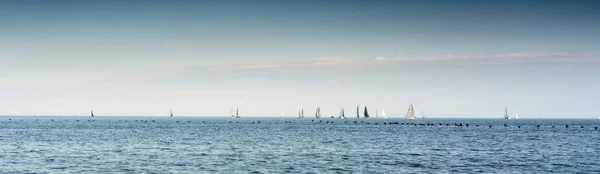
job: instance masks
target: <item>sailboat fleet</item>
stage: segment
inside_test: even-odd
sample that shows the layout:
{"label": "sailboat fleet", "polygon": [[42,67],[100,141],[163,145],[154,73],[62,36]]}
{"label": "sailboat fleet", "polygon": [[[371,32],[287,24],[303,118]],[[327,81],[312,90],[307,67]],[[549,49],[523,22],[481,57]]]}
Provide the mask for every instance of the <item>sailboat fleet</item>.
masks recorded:
{"label": "sailboat fleet", "polygon": [[[405,117],[406,120],[415,120],[418,118],[415,116],[414,109],[412,102],[408,107]],[[375,118],[385,119],[389,118],[385,108],[382,108],[381,112],[381,116],[379,116],[379,111],[380,110],[376,109]],[[231,111],[231,118],[240,118],[239,112],[239,108],[232,108]],[[342,119],[346,119],[344,107],[341,107],[339,113],[338,118]],[[367,105],[365,106],[363,111],[363,118],[370,118]],[[322,118],[321,108],[317,107],[315,114],[315,118]],[[304,112],[304,108],[298,109],[298,118],[305,118]],[[504,113],[503,119],[513,119],[509,115],[507,106]],[[360,107],[358,104],[356,112],[357,116],[356,118],[360,118]],[[174,117],[172,109],[170,109],[169,119]],[[424,113],[421,108],[421,119],[425,119]],[[284,118],[283,110],[280,110],[280,118]],[[95,117],[93,110],[90,110],[90,116]],[[520,119],[517,112],[514,117],[516,119]],[[331,118],[336,118],[332,114]],[[541,116],[539,119],[541,125]]]}

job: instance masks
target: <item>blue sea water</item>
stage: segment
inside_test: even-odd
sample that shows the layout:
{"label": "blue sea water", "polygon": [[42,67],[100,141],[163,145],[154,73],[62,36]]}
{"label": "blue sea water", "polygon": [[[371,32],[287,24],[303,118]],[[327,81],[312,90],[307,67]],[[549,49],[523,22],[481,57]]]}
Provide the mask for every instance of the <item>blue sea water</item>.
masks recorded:
{"label": "blue sea water", "polygon": [[[227,118],[178,117],[172,119],[159,117],[0,117],[0,173],[578,173],[600,173],[600,131],[593,127],[600,127],[600,119],[545,119],[538,129],[538,119],[503,120],[499,119],[428,119],[409,121],[402,119],[376,119],[248,118],[235,119]],[[397,122],[400,124],[386,124],[390,122]],[[463,127],[454,125],[462,123]]]}

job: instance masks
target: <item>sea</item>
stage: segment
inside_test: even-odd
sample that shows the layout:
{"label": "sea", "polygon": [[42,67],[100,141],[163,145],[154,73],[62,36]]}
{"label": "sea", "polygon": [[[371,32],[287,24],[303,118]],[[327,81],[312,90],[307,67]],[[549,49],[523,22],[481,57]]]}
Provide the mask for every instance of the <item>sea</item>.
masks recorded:
{"label": "sea", "polygon": [[540,123],[540,119],[440,119],[430,118],[411,121],[397,118],[384,119],[280,118],[262,118],[174,117],[47,117],[0,117],[0,173],[247,173],[600,173],[600,129],[600,119],[545,119]]}

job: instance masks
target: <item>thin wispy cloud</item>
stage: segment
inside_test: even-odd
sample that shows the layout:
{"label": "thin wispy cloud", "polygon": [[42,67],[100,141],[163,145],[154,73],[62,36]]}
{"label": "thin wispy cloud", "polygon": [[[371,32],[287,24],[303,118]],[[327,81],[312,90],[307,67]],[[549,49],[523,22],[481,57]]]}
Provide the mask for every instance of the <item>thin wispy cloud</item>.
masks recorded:
{"label": "thin wispy cloud", "polygon": [[377,57],[370,59],[344,58],[317,58],[301,59],[282,61],[263,61],[234,64],[228,64],[204,66],[196,66],[188,68],[187,70],[233,71],[238,70],[275,70],[301,68],[325,68],[351,66],[377,66],[401,64],[414,63],[463,63],[476,62],[482,64],[514,64],[532,62],[555,62],[553,63],[567,62],[571,63],[578,62],[588,62],[598,60],[587,54],[583,53],[502,53],[504,54],[481,55],[453,55],[422,57],[401,57],[393,59],[389,59],[385,57]]}
{"label": "thin wispy cloud", "polygon": [[227,64],[211,66],[199,66],[191,68],[193,69],[197,69],[220,70],[241,70],[264,69],[291,68],[312,67],[326,67],[342,65],[348,65],[359,62],[358,60],[345,58],[312,58],[310,59],[303,59],[284,61],[271,61],[253,62],[238,64]]}
{"label": "thin wispy cloud", "polygon": [[428,57],[411,57],[413,58],[401,57],[397,58],[397,60],[410,62],[411,61],[432,61],[436,62],[441,61],[455,61],[478,60],[483,60],[504,59],[534,59],[545,58],[549,61],[562,60],[569,59],[573,61],[580,60],[585,60],[577,58],[583,58],[587,56],[587,54],[581,53],[503,53],[505,54],[481,55],[451,55]]}

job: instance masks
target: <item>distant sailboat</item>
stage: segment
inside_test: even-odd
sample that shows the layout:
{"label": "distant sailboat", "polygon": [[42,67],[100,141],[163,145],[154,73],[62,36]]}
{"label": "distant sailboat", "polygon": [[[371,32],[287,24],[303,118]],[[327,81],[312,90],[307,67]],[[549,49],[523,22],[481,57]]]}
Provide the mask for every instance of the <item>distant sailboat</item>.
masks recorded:
{"label": "distant sailboat", "polygon": [[239,113],[239,108],[236,108],[235,117],[232,118],[240,118]]}
{"label": "distant sailboat", "polygon": [[341,108],[339,118],[347,118],[345,116],[345,112],[343,108]]}
{"label": "distant sailboat", "polygon": [[281,118],[284,118],[284,115],[282,110],[280,108],[280,114]]}
{"label": "distant sailboat", "polygon": [[378,109],[376,107],[376,114],[375,118],[379,118],[378,113]]}
{"label": "distant sailboat", "polygon": [[357,117],[355,118],[360,118],[359,105],[357,105],[357,111],[356,109]]}
{"label": "distant sailboat", "polygon": [[416,118],[414,114],[414,109],[412,104],[412,102],[409,106],[407,113],[405,117],[405,119],[410,120],[415,120]]}
{"label": "distant sailboat", "polygon": [[508,112],[506,106],[505,109],[505,113],[503,118],[506,119],[510,119],[509,115],[508,117]]}
{"label": "distant sailboat", "polygon": [[304,114],[303,109],[304,108],[300,109],[298,114],[298,118],[304,118]]}
{"label": "distant sailboat", "polygon": [[321,115],[320,108],[319,106],[316,110],[315,117],[317,118],[321,118]]}
{"label": "distant sailboat", "polygon": [[91,112],[91,117],[94,117],[94,114],[92,109]]}
{"label": "distant sailboat", "polygon": [[366,118],[369,118],[370,117],[368,113],[367,106],[365,106],[364,110],[364,114],[362,115]]}
{"label": "distant sailboat", "polygon": [[173,113],[171,109],[170,112],[170,118],[173,118]]}
{"label": "distant sailboat", "polygon": [[388,117],[386,111],[385,113],[385,108],[382,109],[382,113],[381,116],[382,114],[381,118],[383,119],[387,119]]}
{"label": "distant sailboat", "polygon": [[425,118],[422,108],[421,110],[421,118],[424,119],[425,119]]}
{"label": "distant sailboat", "polygon": [[232,118],[236,118],[235,117],[234,109],[232,107],[230,113]]}
{"label": "distant sailboat", "polygon": [[515,119],[519,119],[518,113],[516,113],[515,118]]}

